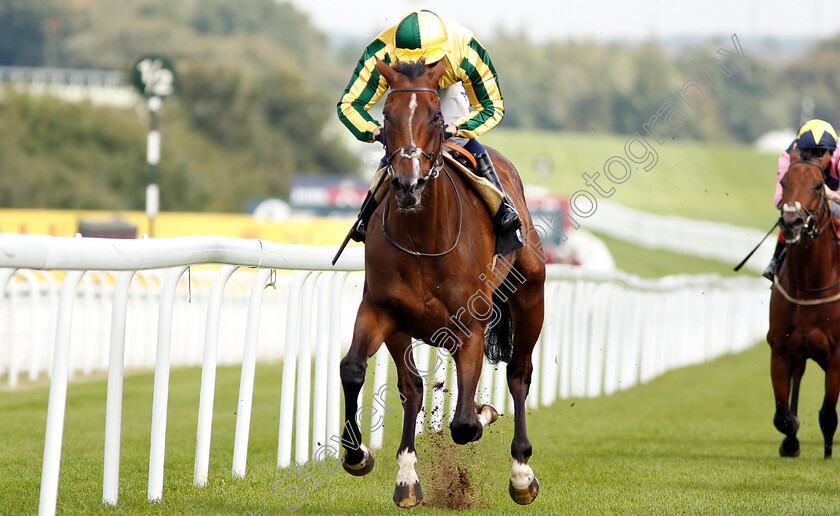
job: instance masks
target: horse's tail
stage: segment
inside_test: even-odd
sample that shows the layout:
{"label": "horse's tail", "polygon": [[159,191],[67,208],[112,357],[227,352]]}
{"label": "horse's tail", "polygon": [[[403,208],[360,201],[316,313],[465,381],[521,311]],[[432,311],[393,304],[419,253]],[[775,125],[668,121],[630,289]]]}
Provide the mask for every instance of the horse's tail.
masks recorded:
{"label": "horse's tail", "polygon": [[500,362],[508,363],[512,357],[513,351],[513,324],[510,309],[506,301],[496,293],[494,292],[492,297],[494,312],[499,314],[498,319],[493,323],[487,326],[485,333],[485,355],[489,362],[494,364]]}

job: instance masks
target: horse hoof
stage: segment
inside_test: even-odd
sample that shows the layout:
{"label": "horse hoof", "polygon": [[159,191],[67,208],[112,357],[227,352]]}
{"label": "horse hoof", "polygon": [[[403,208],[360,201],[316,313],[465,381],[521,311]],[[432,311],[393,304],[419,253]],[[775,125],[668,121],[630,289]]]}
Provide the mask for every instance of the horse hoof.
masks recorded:
{"label": "horse hoof", "polygon": [[374,466],[375,458],[372,451],[363,445],[362,446],[364,454],[362,461],[357,464],[349,464],[347,461],[347,453],[346,450],[342,458],[342,465],[346,472],[355,476],[363,476],[371,472]]}
{"label": "horse hoof", "polygon": [[396,485],[393,497],[393,501],[398,507],[405,508],[412,508],[418,506],[423,500],[423,493],[419,482],[417,482],[412,485]]}
{"label": "horse hoof", "polygon": [[779,453],[781,457],[794,458],[800,456],[800,448],[799,443],[797,439],[789,440],[791,438],[785,438],[780,445],[779,449]]}
{"label": "horse hoof", "polygon": [[522,488],[518,488],[514,487],[513,482],[509,481],[509,493],[514,502],[520,505],[526,505],[532,503],[537,497],[539,490],[539,483],[536,477],[534,477],[530,484],[526,487]]}
{"label": "horse hoof", "polygon": [[476,412],[480,421],[483,427],[493,423],[498,420],[499,414],[493,406],[489,404],[483,404],[475,403]]}

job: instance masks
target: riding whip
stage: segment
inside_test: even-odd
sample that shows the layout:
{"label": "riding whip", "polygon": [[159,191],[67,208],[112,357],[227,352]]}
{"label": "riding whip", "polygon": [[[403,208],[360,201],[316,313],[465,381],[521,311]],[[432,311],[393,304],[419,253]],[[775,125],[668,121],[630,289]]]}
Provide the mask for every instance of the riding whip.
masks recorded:
{"label": "riding whip", "polygon": [[371,195],[361,207],[359,216],[356,222],[346,236],[333,259],[332,263],[333,267],[337,261],[349,242],[354,228],[361,218],[361,215],[370,202],[374,202],[374,198],[385,178],[388,175],[387,172],[382,174],[375,188],[371,191]]}
{"label": "riding whip", "polygon": [[765,236],[761,240],[749,254],[736,266],[733,270],[737,272],[756,251],[771,233],[775,230],[779,223],[779,220],[777,220]]}

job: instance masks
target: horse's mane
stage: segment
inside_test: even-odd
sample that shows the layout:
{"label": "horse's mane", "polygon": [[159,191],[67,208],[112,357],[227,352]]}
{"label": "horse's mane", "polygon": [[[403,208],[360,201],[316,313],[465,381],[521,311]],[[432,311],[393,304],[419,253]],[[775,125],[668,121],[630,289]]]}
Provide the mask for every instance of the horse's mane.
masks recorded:
{"label": "horse's mane", "polygon": [[425,58],[421,57],[418,61],[403,61],[397,62],[393,69],[397,72],[405,76],[412,81],[416,79],[426,72],[428,69],[425,62]]}

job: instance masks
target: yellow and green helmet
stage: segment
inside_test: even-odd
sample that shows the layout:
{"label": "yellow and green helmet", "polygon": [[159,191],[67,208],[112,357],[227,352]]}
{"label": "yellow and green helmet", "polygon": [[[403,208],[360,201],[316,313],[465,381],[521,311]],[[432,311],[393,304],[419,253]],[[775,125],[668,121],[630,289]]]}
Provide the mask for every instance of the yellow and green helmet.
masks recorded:
{"label": "yellow and green helmet", "polygon": [[417,61],[421,58],[425,59],[425,64],[432,64],[442,59],[449,51],[448,39],[444,24],[436,14],[428,10],[417,10],[409,13],[403,17],[397,25],[395,31],[395,58],[400,61]]}
{"label": "yellow and green helmet", "polygon": [[832,125],[825,121],[818,119],[812,119],[807,122],[800,128],[796,141],[798,148],[810,148],[830,150],[835,150],[837,142],[837,135]]}

